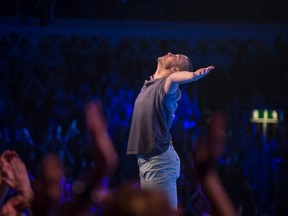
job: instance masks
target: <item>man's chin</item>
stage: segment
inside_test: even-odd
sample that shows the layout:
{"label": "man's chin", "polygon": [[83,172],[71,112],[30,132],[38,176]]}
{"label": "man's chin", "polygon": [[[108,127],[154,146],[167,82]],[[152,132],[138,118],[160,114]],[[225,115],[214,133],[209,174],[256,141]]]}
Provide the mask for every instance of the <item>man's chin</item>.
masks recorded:
{"label": "man's chin", "polygon": [[160,61],[164,58],[162,55],[160,58],[159,56],[157,60]]}

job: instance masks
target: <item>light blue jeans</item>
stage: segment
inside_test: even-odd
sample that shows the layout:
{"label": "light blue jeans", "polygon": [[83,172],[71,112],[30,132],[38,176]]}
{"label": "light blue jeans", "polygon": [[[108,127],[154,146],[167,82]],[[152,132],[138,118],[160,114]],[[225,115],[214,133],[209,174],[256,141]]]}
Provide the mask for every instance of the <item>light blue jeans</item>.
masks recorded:
{"label": "light blue jeans", "polygon": [[177,195],[177,180],[180,174],[180,161],[179,157],[172,144],[170,144],[167,150],[163,153],[159,155],[137,155],[138,159],[139,171],[140,180],[141,184],[141,188],[146,189],[150,189],[155,190],[166,193],[171,203],[171,206],[176,209],[178,204]]}

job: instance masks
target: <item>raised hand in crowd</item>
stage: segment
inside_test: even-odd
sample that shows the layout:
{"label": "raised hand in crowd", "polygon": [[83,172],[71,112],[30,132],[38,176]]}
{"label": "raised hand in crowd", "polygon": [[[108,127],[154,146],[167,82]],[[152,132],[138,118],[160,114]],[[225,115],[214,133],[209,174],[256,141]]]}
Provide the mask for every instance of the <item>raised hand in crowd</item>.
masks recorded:
{"label": "raised hand in crowd", "polygon": [[225,140],[226,121],[226,117],[224,113],[219,111],[213,114],[210,120],[208,131],[208,135],[199,139],[197,143],[193,153],[194,157],[194,164],[193,164],[204,193],[207,197],[212,206],[212,215],[231,216],[237,215],[236,211],[229,197],[222,184],[217,171],[217,161],[218,157],[222,154],[224,148]]}
{"label": "raised hand in crowd", "polygon": [[33,215],[35,216],[42,215],[40,216],[53,215],[59,215],[59,210],[61,207],[61,199],[63,198],[64,192],[62,181],[64,178],[64,167],[62,163],[56,155],[50,154],[45,156],[42,160],[41,165],[42,168],[40,177],[34,180],[33,184],[33,188],[35,192],[35,201],[33,202],[32,211]]}
{"label": "raised hand in crowd", "polygon": [[22,204],[26,202],[24,197],[20,195],[16,195],[16,196],[11,197],[2,207],[0,211],[0,216],[24,216],[24,213],[21,212],[27,208]]}
{"label": "raised hand in crowd", "polygon": [[82,181],[81,183],[83,190],[77,194],[74,194],[75,198],[65,215],[79,215],[88,214],[90,208],[97,205],[101,204],[103,198],[102,196],[100,201],[96,198],[100,196],[95,196],[101,187],[102,179],[113,174],[118,164],[118,156],[112,142],[110,135],[109,135],[105,117],[102,111],[102,108],[100,102],[93,101],[86,103],[85,107],[86,123],[89,143],[91,152],[94,162],[94,166],[88,174],[87,178]]}
{"label": "raised hand in crowd", "polygon": [[[30,209],[33,199],[34,195],[28,173],[25,165],[19,157],[15,151],[7,150],[0,156],[1,167],[0,165],[1,171],[1,186],[7,187],[13,190],[16,196],[10,198],[4,205],[1,210],[2,215],[3,214],[8,211],[15,212],[20,212],[26,209]],[[7,188],[6,191],[7,193]]]}
{"label": "raised hand in crowd", "polygon": [[105,177],[104,176],[112,174],[115,170],[118,164],[118,156],[114,147],[110,136],[108,130],[105,117],[102,111],[102,107],[100,102],[93,101],[86,104],[85,108],[86,118],[87,132],[89,133],[91,140],[91,149],[94,154],[94,159],[96,167],[98,173],[101,173],[101,178]]}

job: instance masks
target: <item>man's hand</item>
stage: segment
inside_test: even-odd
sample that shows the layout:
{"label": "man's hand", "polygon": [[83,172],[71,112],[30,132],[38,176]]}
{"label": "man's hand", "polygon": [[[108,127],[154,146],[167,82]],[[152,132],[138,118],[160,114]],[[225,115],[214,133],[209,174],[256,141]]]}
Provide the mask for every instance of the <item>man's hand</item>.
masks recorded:
{"label": "man's hand", "polygon": [[215,67],[213,66],[207,66],[209,67],[201,68],[197,70],[193,73],[194,75],[194,77],[195,81],[204,77],[209,73],[210,73],[210,71],[215,69]]}

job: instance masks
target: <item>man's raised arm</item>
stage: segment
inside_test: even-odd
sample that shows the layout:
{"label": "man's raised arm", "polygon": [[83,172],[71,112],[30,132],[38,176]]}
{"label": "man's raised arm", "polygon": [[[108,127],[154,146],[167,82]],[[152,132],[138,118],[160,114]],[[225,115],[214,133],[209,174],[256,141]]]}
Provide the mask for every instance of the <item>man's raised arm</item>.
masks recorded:
{"label": "man's raised arm", "polygon": [[206,76],[209,72],[215,68],[214,66],[207,66],[209,67],[201,68],[199,69],[194,72],[184,71],[177,72],[173,73],[167,77],[164,88],[165,88],[165,92],[168,94],[173,94],[177,89],[179,85],[180,84],[196,81]]}

